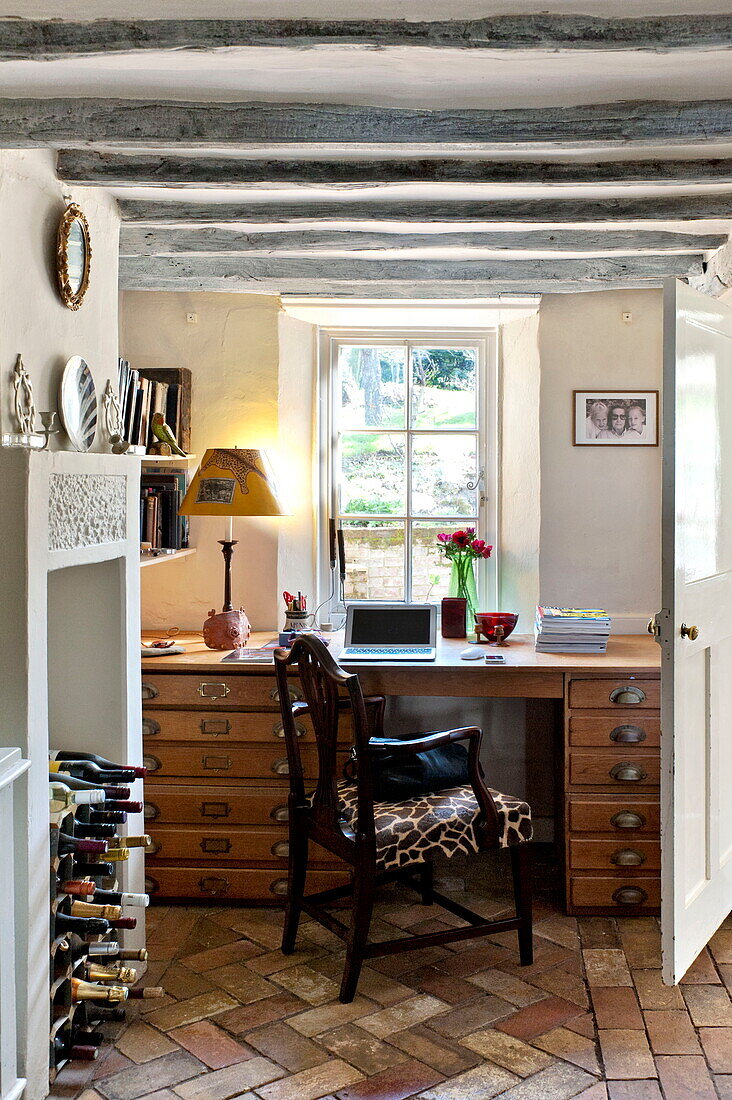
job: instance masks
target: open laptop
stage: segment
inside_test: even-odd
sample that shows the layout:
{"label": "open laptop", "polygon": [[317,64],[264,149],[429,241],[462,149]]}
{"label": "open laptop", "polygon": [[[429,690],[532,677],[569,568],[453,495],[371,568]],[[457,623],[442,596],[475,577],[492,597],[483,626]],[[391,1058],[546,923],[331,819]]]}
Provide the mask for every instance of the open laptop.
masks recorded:
{"label": "open laptop", "polygon": [[347,607],[345,646],[338,659],[345,662],[360,661],[431,661],[436,659],[437,611],[436,605],[420,604],[352,604]]}

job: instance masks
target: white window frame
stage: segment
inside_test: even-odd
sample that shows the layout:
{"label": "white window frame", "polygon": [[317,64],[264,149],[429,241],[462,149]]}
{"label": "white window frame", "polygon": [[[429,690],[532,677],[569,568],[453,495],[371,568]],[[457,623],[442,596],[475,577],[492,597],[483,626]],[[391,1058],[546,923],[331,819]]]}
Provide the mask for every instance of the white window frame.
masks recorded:
{"label": "white window frame", "polygon": [[[332,620],[345,613],[345,606],[340,597],[339,570],[331,571],[329,555],[329,517],[337,517],[337,432],[335,422],[336,402],[340,400],[338,389],[337,353],[340,345],[351,343],[392,346],[414,343],[448,347],[468,344],[478,349],[477,467],[484,474],[479,486],[478,535],[494,546],[493,557],[476,563],[476,579],[479,603],[482,608],[491,609],[498,607],[500,548],[498,544],[499,502],[499,394],[497,329],[398,328],[370,326],[366,327],[329,327],[320,329],[318,371],[319,506],[318,529],[318,604],[329,607]],[[405,579],[408,593],[411,586],[411,560],[405,549]],[[413,520],[431,520],[429,516],[413,516],[407,511],[407,525]],[[451,525],[459,526],[461,521],[454,518],[444,520],[447,530]],[[407,488],[411,480],[411,471],[407,462]],[[400,430],[420,434],[419,430],[405,428]],[[432,428],[424,434],[436,434]]]}

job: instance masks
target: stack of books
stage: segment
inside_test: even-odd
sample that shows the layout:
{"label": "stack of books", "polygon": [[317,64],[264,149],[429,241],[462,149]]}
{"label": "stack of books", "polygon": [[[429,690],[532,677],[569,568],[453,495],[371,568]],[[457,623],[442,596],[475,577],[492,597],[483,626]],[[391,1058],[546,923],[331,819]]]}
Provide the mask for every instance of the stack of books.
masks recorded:
{"label": "stack of books", "polygon": [[563,608],[538,606],[535,623],[536,650],[540,652],[553,653],[605,653],[612,620],[604,610]]}
{"label": "stack of books", "polygon": [[153,549],[178,550],[188,548],[188,518],[178,516],[178,510],[186,490],[186,476],[185,472],[162,465],[153,472],[143,472],[141,476],[140,489],[140,541],[149,543]]}
{"label": "stack of books", "polygon": [[151,429],[153,413],[161,413],[184,450],[188,450],[190,385],[185,376],[188,372],[176,368],[140,370],[133,369],[128,361],[120,358],[118,364],[118,379],[124,439],[134,447],[148,449],[155,440]]}

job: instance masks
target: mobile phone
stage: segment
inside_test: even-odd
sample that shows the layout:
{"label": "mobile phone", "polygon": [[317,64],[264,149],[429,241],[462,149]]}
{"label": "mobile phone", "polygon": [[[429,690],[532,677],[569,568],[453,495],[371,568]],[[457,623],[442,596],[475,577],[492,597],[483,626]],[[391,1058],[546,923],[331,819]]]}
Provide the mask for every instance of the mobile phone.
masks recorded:
{"label": "mobile phone", "polygon": [[484,658],[486,663],[491,664],[505,664],[505,656],[501,654],[493,654],[487,653]]}

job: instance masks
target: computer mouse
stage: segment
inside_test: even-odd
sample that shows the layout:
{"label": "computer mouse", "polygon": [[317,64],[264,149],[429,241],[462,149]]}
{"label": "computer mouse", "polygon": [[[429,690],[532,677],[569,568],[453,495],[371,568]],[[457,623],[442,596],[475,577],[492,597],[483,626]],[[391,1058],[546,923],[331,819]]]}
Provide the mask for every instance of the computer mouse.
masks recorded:
{"label": "computer mouse", "polygon": [[482,658],[484,654],[480,647],[476,646],[472,646],[461,651],[460,658],[464,660],[477,660]]}

